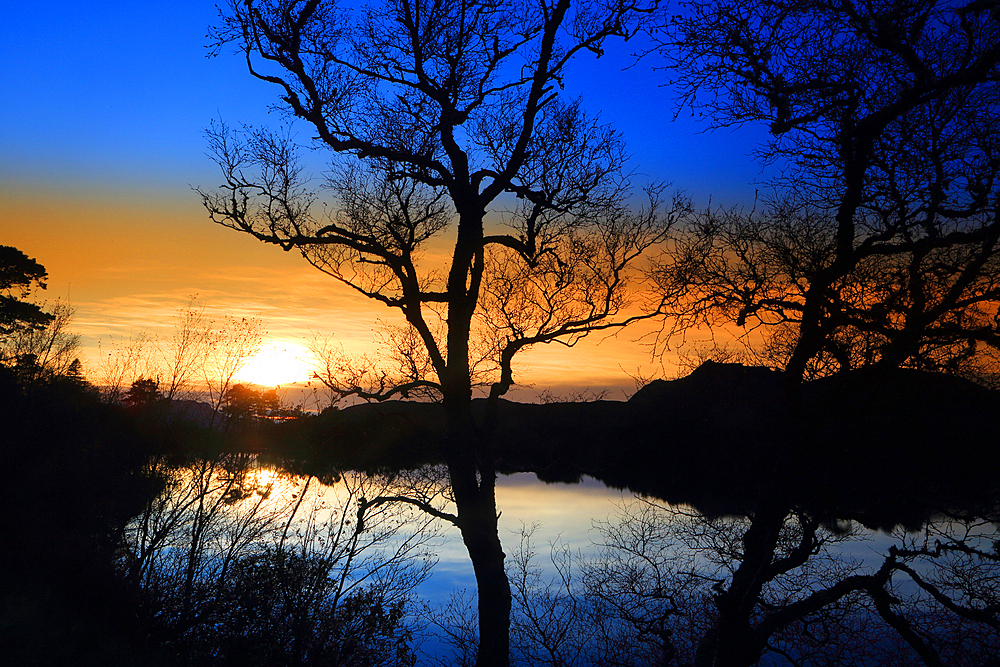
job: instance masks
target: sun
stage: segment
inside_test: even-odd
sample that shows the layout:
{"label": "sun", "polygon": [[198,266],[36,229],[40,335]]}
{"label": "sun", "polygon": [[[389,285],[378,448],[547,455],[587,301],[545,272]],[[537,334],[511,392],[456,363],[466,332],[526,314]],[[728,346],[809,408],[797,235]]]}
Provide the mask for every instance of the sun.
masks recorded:
{"label": "sun", "polygon": [[242,382],[265,386],[276,386],[308,381],[312,366],[309,360],[313,354],[304,346],[295,342],[281,341],[272,341],[263,344],[259,352],[248,360],[241,370],[236,374],[235,379]]}

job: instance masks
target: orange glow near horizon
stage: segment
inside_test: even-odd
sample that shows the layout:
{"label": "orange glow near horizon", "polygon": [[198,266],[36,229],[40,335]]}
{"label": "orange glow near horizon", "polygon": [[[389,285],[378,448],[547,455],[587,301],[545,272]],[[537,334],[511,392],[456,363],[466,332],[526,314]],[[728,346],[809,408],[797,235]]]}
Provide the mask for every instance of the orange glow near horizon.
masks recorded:
{"label": "orange glow near horizon", "polygon": [[[187,195],[140,200],[109,191],[70,192],[48,197],[27,189],[0,194],[5,213],[3,244],[15,246],[44,265],[49,272],[48,289],[35,295],[42,300],[67,299],[77,312],[70,329],[81,336],[80,356],[89,371],[99,371],[99,359],[117,343],[143,336],[154,343],[171,338],[177,314],[195,296],[209,319],[218,322],[225,316],[262,318],[267,340],[292,352],[286,358],[272,348],[241,372],[240,381],[271,387],[308,381],[312,357],[304,345],[315,333],[328,334],[350,355],[364,355],[374,349],[380,327],[402,323],[399,314],[367,299],[317,271],[293,253],[285,253],[209,222],[199,202]],[[672,372],[637,337],[649,327],[637,326],[611,338],[596,332],[571,349],[560,345],[539,345],[515,358],[516,400],[535,400],[543,390],[562,395],[575,392],[613,390],[609,397],[622,398],[635,389],[630,375],[661,377]],[[427,263],[446,260],[450,237],[428,250]]]}

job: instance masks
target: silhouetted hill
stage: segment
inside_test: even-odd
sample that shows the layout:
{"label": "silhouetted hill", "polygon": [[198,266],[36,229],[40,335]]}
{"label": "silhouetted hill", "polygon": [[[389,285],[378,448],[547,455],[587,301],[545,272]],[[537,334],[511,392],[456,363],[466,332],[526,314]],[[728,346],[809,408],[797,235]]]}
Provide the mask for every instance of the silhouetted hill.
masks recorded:
{"label": "silhouetted hill", "polygon": [[763,367],[753,367],[735,363],[720,363],[709,360],[705,362],[688,375],[674,380],[654,380],[639,390],[629,399],[629,403],[644,409],[655,409],[670,400],[689,400],[733,402],[745,406],[759,403],[763,400],[772,399],[781,393],[783,388],[783,373]]}
{"label": "silhouetted hill", "polygon": [[898,523],[917,525],[934,511],[994,509],[997,498],[996,464],[1000,462],[995,417],[1000,411],[997,393],[952,376],[907,370],[878,371],[871,369],[842,374],[802,385],[800,401],[788,403],[783,373],[766,369],[708,362],[684,379],[652,382],[629,401],[636,411],[594,473],[604,481],[672,501],[692,504],[709,513],[750,512],[760,496],[781,491],[796,504],[840,516],[858,518],[874,526]]}
{"label": "silhouetted hill", "polygon": [[787,438],[790,426],[784,395],[783,374],[764,368],[706,362],[689,375],[675,380],[657,380],[644,387],[629,400],[631,415],[612,438],[596,475],[608,483],[659,497],[669,501],[695,504],[707,511],[743,510],[742,502],[734,508],[733,498],[753,500],[767,480],[769,463]]}
{"label": "silhouetted hill", "polygon": [[1000,394],[952,376],[908,370],[883,372],[868,368],[806,384],[802,412],[789,451],[793,454],[792,469],[811,472],[800,494],[815,497],[815,502],[841,508],[841,512],[865,519],[874,524],[885,523],[882,514],[909,525],[918,525],[928,513],[942,510],[979,512],[997,510],[1000,457],[1000,434],[996,422],[1000,411]]}
{"label": "silhouetted hill", "polygon": [[[794,409],[790,408],[783,374],[765,368],[707,362],[683,379],[653,381],[627,401],[537,404],[500,401],[494,438],[501,472],[532,471],[545,481],[577,481],[584,473],[608,483],[673,502],[691,504],[708,513],[751,513],[761,494],[785,493],[794,503],[875,524],[903,522],[915,525],[930,512],[994,502],[998,456],[995,415],[1000,414],[998,394],[950,376],[912,371],[856,371],[805,384]],[[286,430],[284,457],[328,466],[369,470],[416,466],[441,460],[439,447],[445,430],[441,405],[396,401],[336,410]],[[486,401],[476,401],[481,418]]]}
{"label": "silhouetted hill", "polygon": [[213,422],[220,423],[224,421],[221,415],[216,416],[211,406],[203,402],[189,399],[174,399],[169,402],[169,420],[173,422],[185,422],[192,423],[198,426],[208,428]]}

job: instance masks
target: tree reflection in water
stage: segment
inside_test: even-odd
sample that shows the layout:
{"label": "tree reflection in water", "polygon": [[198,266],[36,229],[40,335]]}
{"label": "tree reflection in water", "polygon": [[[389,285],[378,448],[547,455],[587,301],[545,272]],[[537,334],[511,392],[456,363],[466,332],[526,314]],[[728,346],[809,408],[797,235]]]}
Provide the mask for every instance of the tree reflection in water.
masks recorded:
{"label": "tree reflection in water", "polygon": [[163,459],[153,464],[167,480],[166,488],[128,525],[118,565],[137,589],[152,643],[169,648],[182,664],[218,664],[219,660],[247,664],[333,664],[388,665],[413,663],[412,628],[407,616],[415,587],[427,578],[434,561],[432,553],[437,531],[427,516],[405,504],[371,505],[366,499],[405,493],[438,502],[435,482],[428,474],[292,476],[257,467],[254,456],[224,455],[170,466]]}
{"label": "tree reflection in water", "polygon": [[[621,504],[616,518],[596,522],[600,537],[592,554],[581,554],[555,542],[547,564],[539,554],[530,528],[523,533],[520,547],[509,560],[515,603],[513,626],[514,662],[526,665],[861,665],[992,665],[1000,651],[1000,536],[996,521],[941,515],[917,532],[876,532],[852,522],[824,522],[804,512],[789,512],[784,521],[758,597],[747,602],[752,608],[743,646],[729,646],[728,656],[743,656],[744,661],[722,660],[718,644],[721,604],[741,566],[747,561],[746,542],[755,518],[744,516],[708,517],[688,508],[638,498]],[[469,624],[475,601],[457,594],[436,618],[453,650],[440,664],[472,664],[475,626]]]}

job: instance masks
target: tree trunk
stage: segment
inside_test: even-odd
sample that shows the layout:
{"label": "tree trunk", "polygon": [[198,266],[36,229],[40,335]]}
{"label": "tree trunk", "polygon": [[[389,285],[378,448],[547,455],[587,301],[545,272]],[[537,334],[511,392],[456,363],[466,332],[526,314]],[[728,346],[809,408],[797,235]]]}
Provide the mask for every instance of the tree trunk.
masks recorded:
{"label": "tree trunk", "polygon": [[445,394],[445,406],[448,422],[447,459],[461,533],[475,572],[478,592],[479,643],[476,667],[508,667],[510,652],[510,615],[512,604],[511,590],[504,566],[505,557],[499,537],[495,490],[496,475],[493,457],[482,433],[477,432],[472,415],[471,392],[454,391]]}
{"label": "tree trunk", "polygon": [[472,375],[469,360],[469,345],[472,318],[477,305],[484,263],[482,239],[484,211],[470,191],[451,192],[460,216],[457,240],[448,279],[447,363],[439,372],[447,423],[446,457],[457,510],[458,524],[477,579],[479,627],[478,667],[508,667],[510,650],[509,630],[512,601],[509,583],[504,567],[505,555],[499,538],[495,491],[495,458],[489,444],[489,434],[476,426],[472,411]]}
{"label": "tree trunk", "polygon": [[509,635],[512,600],[510,587],[504,566],[505,555],[499,538],[494,486],[494,479],[483,479],[473,497],[460,501],[456,490],[456,498],[462,536],[474,568],[478,591],[479,640],[477,667],[508,666],[510,650]]}
{"label": "tree trunk", "polygon": [[779,536],[787,515],[787,505],[776,498],[764,498],[743,538],[744,554],[742,562],[734,574],[728,590],[718,595],[715,602],[720,615],[715,626],[699,644],[695,663],[697,667],[749,667],[759,662],[766,645],[766,639],[758,636],[752,624],[752,617],[763,588],[772,576],[769,570],[774,558]]}

